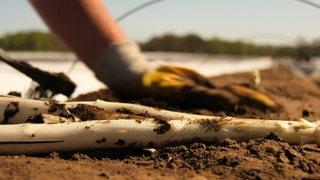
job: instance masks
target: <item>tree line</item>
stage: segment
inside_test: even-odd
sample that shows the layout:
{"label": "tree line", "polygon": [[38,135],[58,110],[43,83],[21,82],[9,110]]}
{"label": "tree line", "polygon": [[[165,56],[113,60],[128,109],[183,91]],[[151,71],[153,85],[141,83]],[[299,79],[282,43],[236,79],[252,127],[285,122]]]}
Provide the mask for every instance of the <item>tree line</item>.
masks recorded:
{"label": "tree line", "polygon": [[[298,42],[297,44],[289,46],[279,46],[261,45],[240,41],[229,41],[217,38],[204,39],[195,34],[187,34],[182,36],[178,36],[174,34],[165,34],[163,35],[154,37],[147,41],[140,43],[142,50],[147,51],[156,51],[179,52],[207,53],[221,55],[237,55],[244,56],[248,55],[267,56],[272,56],[276,57],[287,56],[297,58],[309,58],[313,56],[320,56],[320,40],[314,41],[313,43],[309,43]],[[68,51],[68,48],[49,32],[33,31],[25,31],[23,32],[9,33],[0,37],[0,47],[6,50],[15,51]]]}
{"label": "tree line", "polygon": [[199,36],[195,34],[189,34],[182,36],[177,36],[173,34],[166,34],[162,36],[154,37],[146,42],[141,44],[142,49],[148,51],[157,51],[188,52],[205,53],[221,55],[238,55],[242,56],[251,55],[263,56],[284,57],[302,58],[307,59],[313,56],[320,56],[320,39],[313,42],[309,44],[302,41],[292,45],[284,46],[258,45],[257,44],[240,41],[229,41],[217,38],[204,39]]}
{"label": "tree line", "polygon": [[68,48],[54,36],[51,33],[38,31],[24,31],[22,32],[8,33],[0,37],[0,47],[6,50],[11,51],[68,51]]}

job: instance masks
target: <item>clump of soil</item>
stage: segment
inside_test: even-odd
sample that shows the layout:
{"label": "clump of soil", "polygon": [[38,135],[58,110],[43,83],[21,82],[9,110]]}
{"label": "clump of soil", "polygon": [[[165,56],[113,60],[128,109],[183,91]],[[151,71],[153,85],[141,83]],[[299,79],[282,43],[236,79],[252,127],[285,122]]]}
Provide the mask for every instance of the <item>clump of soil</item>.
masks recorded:
{"label": "clump of soil", "polygon": [[[320,146],[315,144],[299,145],[290,145],[275,134],[270,134],[263,138],[253,139],[247,142],[236,142],[230,138],[221,143],[215,144],[200,142],[195,139],[192,144],[179,145],[157,149],[97,149],[72,152],[53,152],[49,154],[10,156],[0,156],[0,178],[48,178],[46,177],[69,179],[106,179],[110,178],[129,179],[184,179],[188,178],[201,179],[207,178],[234,179],[320,179]],[[185,109],[150,99],[143,99],[133,102],[172,110],[208,115],[229,116],[264,119],[281,119],[296,120],[304,118],[310,121],[320,120],[320,88],[307,78],[294,76],[286,68],[279,68],[261,71],[262,82],[257,88],[274,98],[283,107],[280,111],[276,112],[254,108],[248,105],[240,105],[232,111],[213,111],[206,109]],[[231,83],[238,83],[250,84],[253,76],[249,73],[241,73],[211,78],[212,82],[219,87]],[[120,101],[107,90],[101,90],[80,96],[72,100],[93,100],[100,99],[112,101]]]}

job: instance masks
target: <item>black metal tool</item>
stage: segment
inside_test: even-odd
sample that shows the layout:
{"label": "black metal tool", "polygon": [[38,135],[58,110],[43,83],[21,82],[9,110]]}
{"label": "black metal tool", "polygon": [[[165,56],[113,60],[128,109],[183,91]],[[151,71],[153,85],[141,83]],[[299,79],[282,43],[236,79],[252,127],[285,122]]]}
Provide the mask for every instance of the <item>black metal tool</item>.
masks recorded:
{"label": "black metal tool", "polygon": [[61,73],[52,73],[45,71],[44,71],[33,66],[26,62],[12,59],[4,50],[0,48],[0,60],[4,62],[14,68],[18,70],[35,81],[39,84],[41,88],[52,91],[54,93],[58,94],[60,93],[70,97],[72,93],[73,93],[76,86],[76,84],[69,79],[65,74]]}

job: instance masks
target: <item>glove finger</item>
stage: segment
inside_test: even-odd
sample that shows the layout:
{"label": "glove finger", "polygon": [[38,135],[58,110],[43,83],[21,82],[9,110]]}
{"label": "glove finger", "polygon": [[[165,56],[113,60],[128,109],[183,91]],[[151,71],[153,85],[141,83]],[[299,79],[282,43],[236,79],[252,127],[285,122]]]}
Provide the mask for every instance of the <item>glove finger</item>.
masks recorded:
{"label": "glove finger", "polygon": [[235,106],[240,102],[240,98],[232,93],[226,90],[222,89],[215,89],[202,86],[194,86],[184,89],[182,92],[184,97],[182,101],[182,105],[192,108],[203,108],[213,110],[234,110]]}
{"label": "glove finger", "polygon": [[189,79],[195,82],[195,84],[209,87],[214,88],[215,86],[210,80],[201,74],[196,71],[193,70],[188,68],[183,67],[164,65],[166,66],[160,66],[162,67],[158,68],[158,71],[172,73],[184,78],[185,79]]}
{"label": "glove finger", "polygon": [[192,86],[195,84],[189,79],[185,79],[185,78],[173,73],[157,71],[154,71],[146,73],[143,75],[142,82],[144,87],[148,87],[166,88],[170,87],[177,88],[181,88],[187,86]]}
{"label": "glove finger", "polygon": [[146,73],[143,77],[143,85],[145,93],[145,96],[148,92],[148,95],[157,99],[164,100],[171,104],[176,105],[183,107],[194,108],[205,108],[213,110],[220,110],[233,109],[239,102],[239,97],[226,90],[222,89],[215,89],[197,85],[194,81],[171,72],[153,71]]}
{"label": "glove finger", "polygon": [[184,88],[194,86],[195,84],[193,81],[187,78],[182,77],[176,74],[168,72],[154,71],[150,71],[152,72],[145,73],[142,78],[142,87],[141,91],[143,91],[145,95],[146,94],[152,97],[159,97],[167,99],[169,99],[165,97],[170,97],[168,98],[174,97],[181,92]]}
{"label": "glove finger", "polygon": [[280,110],[278,109],[282,107],[279,104],[270,97],[267,95],[261,92],[251,89],[250,88],[238,85],[230,85],[225,87],[225,89],[229,90],[232,93],[240,97],[242,102],[243,101],[246,102],[246,101],[250,101],[257,104],[257,105],[261,105],[272,110]]}

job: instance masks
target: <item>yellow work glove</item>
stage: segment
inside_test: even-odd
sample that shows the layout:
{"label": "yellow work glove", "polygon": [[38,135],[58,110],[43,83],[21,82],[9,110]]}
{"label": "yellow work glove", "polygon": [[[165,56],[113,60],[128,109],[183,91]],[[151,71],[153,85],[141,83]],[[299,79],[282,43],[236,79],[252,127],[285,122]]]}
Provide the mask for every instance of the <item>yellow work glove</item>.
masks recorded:
{"label": "yellow work glove", "polygon": [[97,78],[106,84],[116,95],[125,100],[136,99],[143,97],[149,97],[176,105],[198,108],[205,108],[215,110],[229,110],[235,107],[237,104],[249,101],[270,109],[278,109],[278,104],[266,95],[249,88],[236,85],[232,85],[220,88],[216,88],[207,78],[195,71],[187,68],[179,67],[168,65],[162,62],[158,62],[148,61],[146,57],[142,54],[138,45],[131,41],[126,41],[111,45],[96,62],[96,66],[93,70]]}

